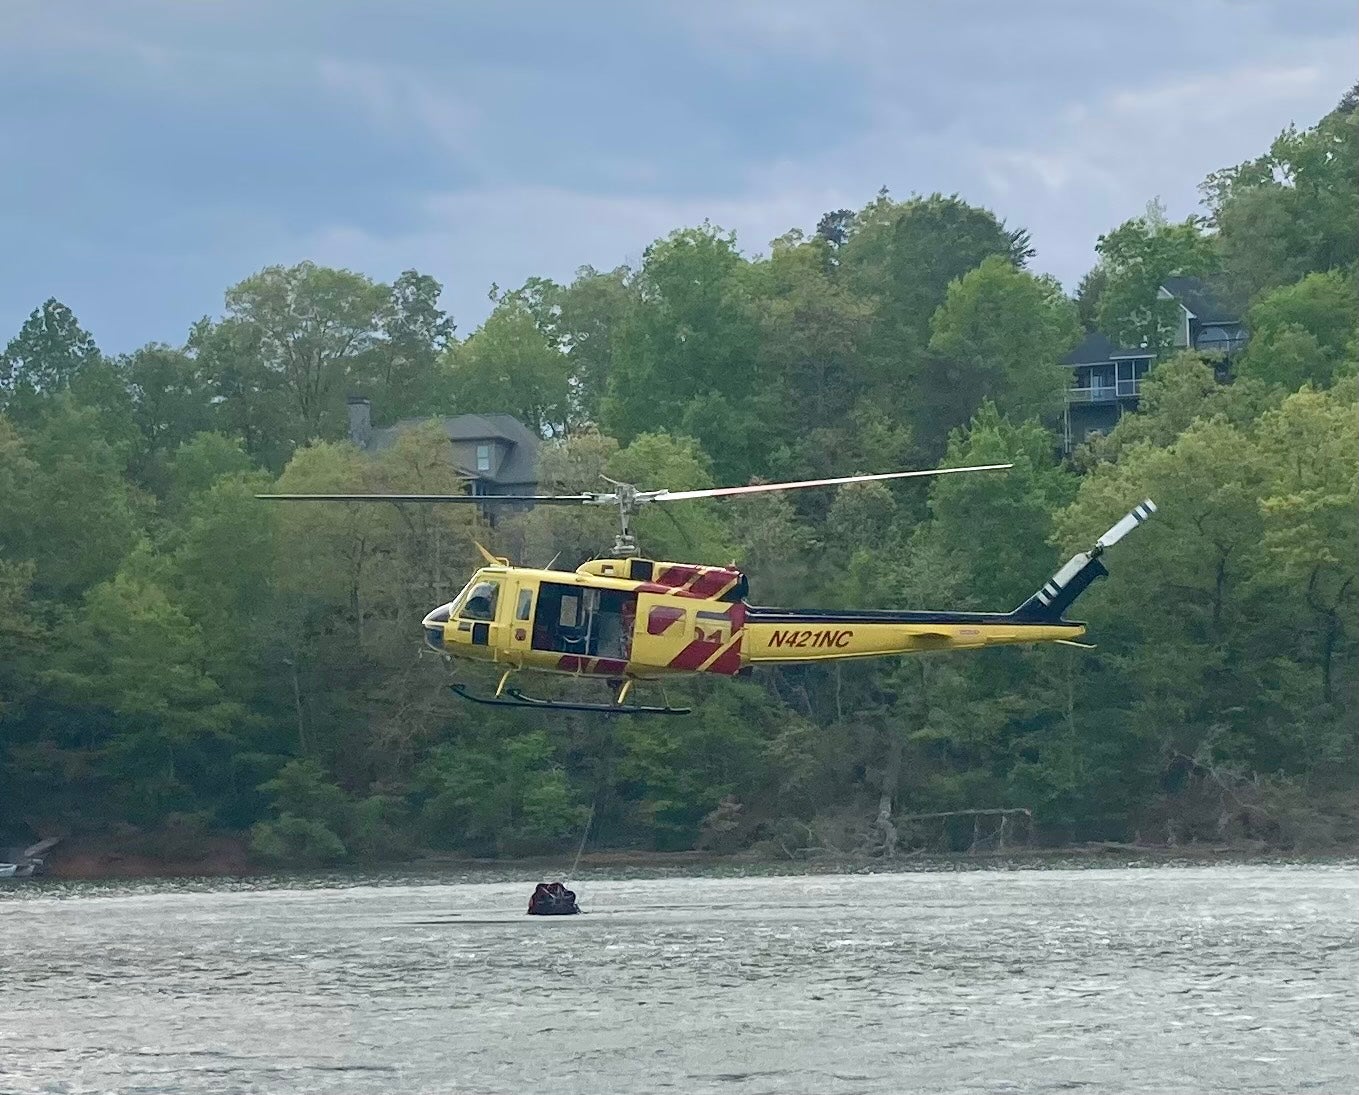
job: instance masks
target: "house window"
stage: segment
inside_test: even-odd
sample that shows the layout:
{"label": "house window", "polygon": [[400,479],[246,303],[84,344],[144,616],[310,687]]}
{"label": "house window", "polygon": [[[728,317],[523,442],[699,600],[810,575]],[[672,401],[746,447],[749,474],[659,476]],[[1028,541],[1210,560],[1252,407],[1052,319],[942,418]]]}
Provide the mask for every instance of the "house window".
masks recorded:
{"label": "house window", "polygon": [[476,470],[479,472],[489,472],[491,469],[491,446],[488,444],[478,444],[476,448]]}
{"label": "house window", "polygon": [[1243,331],[1238,327],[1215,326],[1203,326],[1197,335],[1196,346],[1199,350],[1230,353],[1240,348],[1244,342]]}
{"label": "house window", "polygon": [[1119,361],[1117,365],[1117,396],[1121,398],[1134,396],[1138,394],[1138,382],[1135,377],[1135,363],[1131,361]]}
{"label": "house window", "polygon": [[1092,402],[1101,402],[1113,400],[1116,389],[1115,368],[1113,364],[1099,366],[1091,371]]}

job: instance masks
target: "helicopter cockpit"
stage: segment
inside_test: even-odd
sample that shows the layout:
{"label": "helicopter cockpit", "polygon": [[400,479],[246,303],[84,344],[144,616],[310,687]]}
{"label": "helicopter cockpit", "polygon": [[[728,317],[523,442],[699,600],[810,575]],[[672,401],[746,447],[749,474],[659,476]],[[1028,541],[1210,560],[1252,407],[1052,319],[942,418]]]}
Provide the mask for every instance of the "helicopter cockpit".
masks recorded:
{"label": "helicopter cockpit", "polygon": [[445,627],[454,620],[467,621],[469,625],[477,622],[488,623],[494,619],[499,593],[499,583],[485,580],[478,574],[471,579],[453,600],[431,611],[422,622],[426,645],[438,651],[445,650]]}
{"label": "helicopter cockpit", "polygon": [[479,570],[454,599],[430,612],[423,620],[424,644],[437,651],[446,652],[451,644],[471,648],[491,646],[497,624],[514,628],[512,640],[507,630],[504,638],[513,644],[523,643],[531,650],[622,660],[630,658],[632,633],[636,615],[637,595],[634,591],[599,589],[577,584],[543,581],[536,588],[522,587],[510,607],[502,603],[506,597],[504,573],[494,570]]}

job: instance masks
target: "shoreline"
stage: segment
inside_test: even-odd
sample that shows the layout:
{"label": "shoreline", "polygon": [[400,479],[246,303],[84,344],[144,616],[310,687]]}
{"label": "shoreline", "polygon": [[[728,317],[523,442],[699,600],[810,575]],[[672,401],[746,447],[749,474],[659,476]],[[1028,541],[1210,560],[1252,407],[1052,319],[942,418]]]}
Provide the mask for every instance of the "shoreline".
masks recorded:
{"label": "shoreline", "polygon": [[[845,854],[773,859],[747,852],[717,854],[703,851],[664,852],[632,849],[603,849],[581,855],[575,878],[617,871],[651,874],[719,872],[803,875],[918,871],[1009,870],[1080,863],[1085,865],[1343,862],[1359,858],[1359,845],[1316,849],[1278,848],[1256,843],[1165,846],[1096,842],[1052,847],[1019,847],[998,851],[900,854],[890,859]],[[174,855],[156,855],[116,848],[103,841],[76,840],[53,854],[41,878],[59,881],[274,877],[285,874],[323,874],[334,877],[383,875],[498,874],[561,876],[569,855],[548,855],[489,859],[432,852],[403,859],[361,861],[320,869],[263,864],[250,858],[244,839],[217,837]]]}

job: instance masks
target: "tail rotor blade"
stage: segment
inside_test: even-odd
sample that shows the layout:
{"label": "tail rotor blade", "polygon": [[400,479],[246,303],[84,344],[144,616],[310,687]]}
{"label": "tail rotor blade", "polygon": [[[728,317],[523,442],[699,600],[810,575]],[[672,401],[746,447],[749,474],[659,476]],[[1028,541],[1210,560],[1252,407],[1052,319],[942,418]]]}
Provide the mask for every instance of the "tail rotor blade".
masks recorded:
{"label": "tail rotor blade", "polygon": [[1096,543],[1096,551],[1101,551],[1116,543],[1158,510],[1152,499],[1145,499],[1100,537]]}

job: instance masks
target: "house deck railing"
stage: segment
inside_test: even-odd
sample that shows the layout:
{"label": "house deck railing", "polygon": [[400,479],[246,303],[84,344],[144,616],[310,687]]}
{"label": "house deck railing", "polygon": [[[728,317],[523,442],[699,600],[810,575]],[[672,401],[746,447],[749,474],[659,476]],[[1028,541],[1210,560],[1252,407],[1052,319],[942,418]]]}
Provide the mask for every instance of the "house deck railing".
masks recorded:
{"label": "house deck railing", "polygon": [[1068,388],[1066,392],[1066,402],[1070,404],[1083,403],[1103,403],[1116,402],[1121,399],[1138,397],[1140,393],[1141,379],[1120,380],[1115,384]]}

